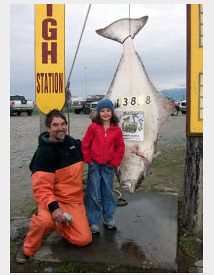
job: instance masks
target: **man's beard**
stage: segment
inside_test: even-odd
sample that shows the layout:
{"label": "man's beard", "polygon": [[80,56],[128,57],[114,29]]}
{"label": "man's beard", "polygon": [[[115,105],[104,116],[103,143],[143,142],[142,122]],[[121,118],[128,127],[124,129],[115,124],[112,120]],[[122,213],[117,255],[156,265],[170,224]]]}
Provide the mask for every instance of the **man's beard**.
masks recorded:
{"label": "man's beard", "polygon": [[55,139],[59,141],[63,141],[65,137],[66,133],[67,132],[61,131],[60,131],[56,133],[55,138]]}

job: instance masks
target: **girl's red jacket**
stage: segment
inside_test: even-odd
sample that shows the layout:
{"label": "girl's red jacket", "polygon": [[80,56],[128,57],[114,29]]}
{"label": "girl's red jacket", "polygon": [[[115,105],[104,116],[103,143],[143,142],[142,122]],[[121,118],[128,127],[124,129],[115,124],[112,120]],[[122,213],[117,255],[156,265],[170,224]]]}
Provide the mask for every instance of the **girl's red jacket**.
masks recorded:
{"label": "girl's red jacket", "polygon": [[99,164],[108,164],[110,167],[115,168],[119,166],[123,159],[125,150],[125,146],[124,142],[121,128],[119,126],[111,125],[106,131],[103,126],[96,123],[92,123],[88,128],[82,141],[81,145],[84,161],[89,164],[94,161]]}

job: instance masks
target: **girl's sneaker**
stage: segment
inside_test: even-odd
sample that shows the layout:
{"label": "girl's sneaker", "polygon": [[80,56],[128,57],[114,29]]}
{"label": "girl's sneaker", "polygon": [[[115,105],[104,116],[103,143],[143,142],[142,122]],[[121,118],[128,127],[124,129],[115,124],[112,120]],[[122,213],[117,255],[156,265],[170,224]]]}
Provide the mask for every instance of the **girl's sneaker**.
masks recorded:
{"label": "girl's sneaker", "polygon": [[103,226],[104,225],[106,229],[111,230],[117,230],[117,228],[115,224],[114,220],[112,220],[107,222],[105,221],[103,222]]}
{"label": "girl's sneaker", "polygon": [[90,225],[90,229],[92,234],[99,234],[100,232],[99,226],[95,224],[91,224],[93,225]]}

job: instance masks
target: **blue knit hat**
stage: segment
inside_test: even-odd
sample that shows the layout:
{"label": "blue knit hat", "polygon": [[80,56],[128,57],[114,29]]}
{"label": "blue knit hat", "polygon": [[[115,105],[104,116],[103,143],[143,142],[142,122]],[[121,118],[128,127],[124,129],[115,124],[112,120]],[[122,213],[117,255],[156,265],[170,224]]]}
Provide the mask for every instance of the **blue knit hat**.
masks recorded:
{"label": "blue knit hat", "polygon": [[108,99],[102,99],[104,100],[100,100],[97,105],[96,110],[98,112],[100,112],[101,109],[106,108],[110,109],[113,113],[114,109],[114,107],[112,101]]}

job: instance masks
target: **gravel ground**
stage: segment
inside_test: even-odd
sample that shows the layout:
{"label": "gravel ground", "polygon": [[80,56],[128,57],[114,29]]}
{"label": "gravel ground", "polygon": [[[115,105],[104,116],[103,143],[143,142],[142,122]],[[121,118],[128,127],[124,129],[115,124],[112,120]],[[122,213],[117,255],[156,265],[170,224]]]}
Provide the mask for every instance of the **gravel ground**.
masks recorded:
{"label": "gravel ground", "polygon": [[[19,216],[29,216],[34,208],[35,206],[32,197],[30,173],[28,166],[33,155],[37,147],[38,138],[40,126],[40,116],[36,114],[30,117],[23,114],[19,117],[13,116],[10,119],[10,181],[10,204],[11,218]],[[177,116],[171,116],[162,127],[160,133],[157,146],[158,155],[153,162],[152,168],[150,173],[142,184],[139,190],[148,191],[157,191],[178,192],[180,196],[182,196],[183,190],[185,155],[186,118],[185,115],[180,114]],[[73,137],[81,139],[84,134],[86,129],[90,122],[88,115],[82,115],[70,114],[70,132]]]}

